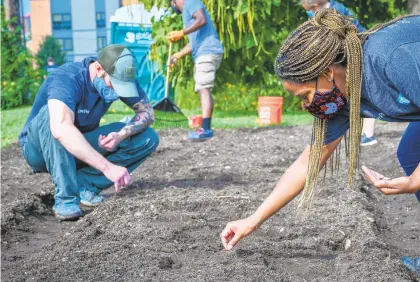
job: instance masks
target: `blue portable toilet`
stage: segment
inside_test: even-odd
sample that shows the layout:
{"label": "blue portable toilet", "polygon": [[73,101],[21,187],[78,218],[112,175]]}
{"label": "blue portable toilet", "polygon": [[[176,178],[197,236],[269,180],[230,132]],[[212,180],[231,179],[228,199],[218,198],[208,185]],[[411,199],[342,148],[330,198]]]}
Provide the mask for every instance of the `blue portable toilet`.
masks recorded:
{"label": "blue portable toilet", "polygon": [[[123,7],[116,10],[114,15],[110,17],[111,29],[110,44],[122,44],[128,47],[135,55],[137,62],[138,69],[137,78],[141,87],[147,94],[149,99],[153,105],[164,97],[165,85],[165,77],[160,66],[150,60],[151,47],[154,43],[152,39],[152,17],[156,21],[160,19],[165,13],[165,9],[160,9],[153,7],[149,12],[145,9],[143,4],[136,4]],[[170,86],[169,91],[169,97],[173,97],[174,90]]]}

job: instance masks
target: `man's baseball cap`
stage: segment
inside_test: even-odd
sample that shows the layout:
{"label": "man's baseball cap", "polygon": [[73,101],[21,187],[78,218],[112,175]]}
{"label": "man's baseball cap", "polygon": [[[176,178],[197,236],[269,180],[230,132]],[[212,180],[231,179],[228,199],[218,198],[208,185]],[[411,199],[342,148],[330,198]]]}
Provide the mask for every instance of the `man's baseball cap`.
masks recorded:
{"label": "man's baseball cap", "polygon": [[98,55],[98,63],[102,66],[106,73],[110,75],[110,80],[114,89],[119,96],[124,97],[137,97],[139,94],[135,83],[136,73],[137,73],[136,60],[133,53],[129,49],[123,45],[117,44],[112,44],[101,49]]}

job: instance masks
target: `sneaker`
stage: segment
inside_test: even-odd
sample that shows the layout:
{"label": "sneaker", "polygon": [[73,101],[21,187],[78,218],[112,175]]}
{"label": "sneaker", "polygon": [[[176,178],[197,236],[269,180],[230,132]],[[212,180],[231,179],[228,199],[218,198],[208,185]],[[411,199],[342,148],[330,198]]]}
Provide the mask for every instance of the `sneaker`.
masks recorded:
{"label": "sneaker", "polygon": [[363,146],[367,146],[377,144],[377,141],[375,136],[369,137],[365,137],[367,136],[363,133],[361,137],[361,144],[359,145]]}
{"label": "sneaker", "polygon": [[89,190],[83,188],[80,192],[80,203],[86,206],[91,207],[97,206],[104,202],[104,197],[100,196]]}
{"label": "sneaker", "polygon": [[418,275],[420,275],[420,257],[414,258],[414,259],[405,256],[401,258],[402,263],[410,270],[414,272]]}
{"label": "sneaker", "polygon": [[206,130],[202,128],[197,129],[199,130],[189,132],[188,135],[188,139],[191,141],[196,142],[205,141],[213,137],[214,135],[213,131],[210,129]]}
{"label": "sneaker", "polygon": [[55,216],[62,220],[68,220],[80,218],[80,217],[84,215],[82,211],[77,203],[68,203],[58,202],[58,204],[56,199],[56,202],[53,207],[53,209]]}

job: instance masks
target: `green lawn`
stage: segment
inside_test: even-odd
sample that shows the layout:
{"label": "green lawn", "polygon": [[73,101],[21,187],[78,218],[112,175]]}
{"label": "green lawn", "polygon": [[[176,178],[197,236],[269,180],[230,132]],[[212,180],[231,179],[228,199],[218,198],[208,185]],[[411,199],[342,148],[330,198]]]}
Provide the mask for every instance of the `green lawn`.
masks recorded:
{"label": "green lawn", "polygon": [[[12,143],[17,142],[17,137],[27,118],[30,112],[31,107],[24,107],[16,109],[1,111],[1,147],[4,147]],[[257,122],[257,112],[219,112],[215,111],[212,122],[212,126],[215,128],[225,129],[242,128],[256,128],[259,126]],[[101,122],[103,124],[119,121],[125,117],[131,117],[134,112],[121,102],[117,102],[112,105],[107,115],[105,115]],[[309,124],[312,122],[312,118],[307,112],[297,112],[295,113],[283,113],[281,126],[288,126],[305,124]],[[156,121],[152,128],[161,129],[171,127],[171,123],[164,123],[160,121],[163,119],[170,119],[172,116],[168,114],[156,112]],[[199,110],[195,111],[185,111],[184,113],[187,117],[194,114],[199,114]],[[174,119],[178,119],[180,117],[175,115]]]}

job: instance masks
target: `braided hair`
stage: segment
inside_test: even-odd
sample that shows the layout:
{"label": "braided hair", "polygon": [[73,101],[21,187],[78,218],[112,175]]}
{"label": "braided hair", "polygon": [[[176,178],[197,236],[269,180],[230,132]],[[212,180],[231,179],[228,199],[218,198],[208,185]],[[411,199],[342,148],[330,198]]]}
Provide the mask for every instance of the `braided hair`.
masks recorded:
{"label": "braided hair", "polygon": [[[350,110],[349,143],[349,153],[348,184],[352,186],[355,171],[358,167],[360,150],[360,139],[362,128],[362,122],[360,113],[363,58],[362,45],[369,35],[401,19],[402,17],[397,18],[385,24],[378,25],[366,32],[358,34],[351,18],[345,16],[332,9],[321,9],[313,17],[301,25],[292,33],[285,40],[274,63],[275,70],[280,79],[296,83],[302,83],[316,81],[319,76],[327,71],[331,65],[336,64],[346,66],[346,94],[348,98]],[[327,125],[327,121],[314,117],[310,156],[305,187],[299,202],[300,207],[312,200],[320,169],[320,163]]]}

